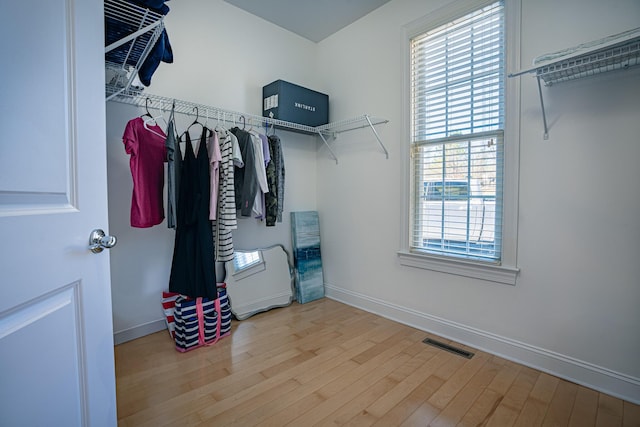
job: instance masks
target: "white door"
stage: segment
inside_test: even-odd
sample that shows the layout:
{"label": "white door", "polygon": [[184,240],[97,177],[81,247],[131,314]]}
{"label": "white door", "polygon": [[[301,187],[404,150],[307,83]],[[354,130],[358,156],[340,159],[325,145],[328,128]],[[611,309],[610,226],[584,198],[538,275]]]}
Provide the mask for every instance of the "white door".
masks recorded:
{"label": "white door", "polygon": [[89,234],[96,227],[108,232],[104,84],[103,4],[101,0],[0,0],[0,358],[0,426],[116,426],[116,407],[109,262],[109,250],[96,255],[88,250]]}

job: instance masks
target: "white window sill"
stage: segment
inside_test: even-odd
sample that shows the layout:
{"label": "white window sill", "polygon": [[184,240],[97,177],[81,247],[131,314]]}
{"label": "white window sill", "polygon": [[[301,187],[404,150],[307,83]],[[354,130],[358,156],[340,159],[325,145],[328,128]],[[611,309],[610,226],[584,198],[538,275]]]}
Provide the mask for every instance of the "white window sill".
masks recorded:
{"label": "white window sill", "polygon": [[489,281],[511,285],[515,285],[519,268],[506,266],[445,257],[422,253],[417,253],[405,251],[399,251],[398,256],[401,265],[419,268],[441,272]]}

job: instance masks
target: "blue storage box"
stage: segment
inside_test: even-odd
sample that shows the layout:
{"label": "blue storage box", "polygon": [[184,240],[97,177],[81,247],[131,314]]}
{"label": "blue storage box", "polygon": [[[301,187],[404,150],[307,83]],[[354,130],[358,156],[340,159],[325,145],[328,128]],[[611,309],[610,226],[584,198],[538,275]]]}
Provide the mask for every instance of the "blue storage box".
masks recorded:
{"label": "blue storage box", "polygon": [[[263,87],[263,117],[270,117],[285,121],[314,127],[326,124],[328,123],[328,95],[312,90],[281,80],[277,80]],[[274,116],[269,116],[271,112]]]}

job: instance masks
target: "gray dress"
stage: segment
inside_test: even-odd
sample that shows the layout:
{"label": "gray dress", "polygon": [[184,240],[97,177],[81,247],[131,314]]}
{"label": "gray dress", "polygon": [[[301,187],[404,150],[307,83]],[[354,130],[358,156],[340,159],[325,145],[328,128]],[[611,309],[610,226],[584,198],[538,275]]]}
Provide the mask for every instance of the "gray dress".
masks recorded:
{"label": "gray dress", "polygon": [[176,135],[174,113],[174,109],[172,108],[167,128],[165,144],[167,152],[168,173],[167,180],[168,190],[167,213],[167,224],[169,228],[176,229],[177,219],[177,210],[180,180],[180,176],[182,164],[182,157],[178,141]]}

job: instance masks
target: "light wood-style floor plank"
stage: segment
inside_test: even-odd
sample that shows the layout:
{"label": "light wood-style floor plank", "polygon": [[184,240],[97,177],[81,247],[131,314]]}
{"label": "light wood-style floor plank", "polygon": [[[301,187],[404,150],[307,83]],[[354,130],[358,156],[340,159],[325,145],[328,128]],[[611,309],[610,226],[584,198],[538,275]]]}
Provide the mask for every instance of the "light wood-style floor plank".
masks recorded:
{"label": "light wood-style floor plank", "polygon": [[571,414],[574,404],[578,387],[576,384],[571,383],[564,381],[559,381],[558,385],[552,398],[549,408],[542,424],[543,427],[565,426],[568,425]]}
{"label": "light wood-style floor plank", "polygon": [[635,405],[628,402],[623,402],[623,427],[630,427],[634,426],[636,427],[640,426],[640,405]]}
{"label": "light wood-style floor plank", "polygon": [[514,382],[504,395],[502,400],[488,421],[487,426],[492,427],[506,427],[514,425],[540,373],[532,369],[523,366]]}
{"label": "light wood-style floor plank", "polygon": [[598,408],[598,392],[582,386],[578,386],[575,401],[569,421],[569,427],[591,427],[595,426],[596,417]]}
{"label": "light wood-style floor plank", "polygon": [[527,427],[540,426],[545,416],[553,394],[557,386],[559,379],[545,373],[543,373],[538,376],[537,380],[526,401],[515,423],[515,427]]}
{"label": "light wood-style floor plank", "polygon": [[[163,331],[115,347],[118,418],[120,426],[302,426],[467,426],[471,427],[546,426],[640,426],[639,406],[477,350],[469,348],[329,299],[323,299],[302,305],[297,304],[260,314],[240,322],[233,321],[232,334],[214,345],[183,353],[177,352],[167,332]],[[468,359],[422,343],[426,336],[476,353]]]}
{"label": "light wood-style floor plank", "polygon": [[598,403],[598,410],[596,420],[596,427],[618,427],[622,426],[623,408],[623,402],[619,399],[600,393]]}

